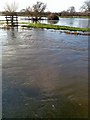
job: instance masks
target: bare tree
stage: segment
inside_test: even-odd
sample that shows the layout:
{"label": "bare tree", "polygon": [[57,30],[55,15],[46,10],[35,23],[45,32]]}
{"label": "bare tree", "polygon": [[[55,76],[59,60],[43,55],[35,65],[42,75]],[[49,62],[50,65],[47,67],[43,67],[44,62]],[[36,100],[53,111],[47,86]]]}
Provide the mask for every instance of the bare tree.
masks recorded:
{"label": "bare tree", "polygon": [[68,8],[67,12],[72,13],[76,12],[75,11],[75,7],[73,6],[72,6]]}
{"label": "bare tree", "polygon": [[46,7],[46,6],[47,5],[42,2],[37,1],[37,3],[32,6],[32,11],[34,14],[35,20],[37,20],[41,18],[41,14],[45,11]]}
{"label": "bare tree", "polygon": [[18,26],[18,19],[16,11],[17,11],[18,7],[16,3],[14,2],[12,3],[11,4],[11,5],[7,3],[5,7],[4,6],[5,12],[4,13],[6,17],[4,18],[6,18],[6,22],[7,26],[12,26],[10,27]]}
{"label": "bare tree", "polygon": [[80,10],[86,12],[90,12],[90,0],[86,0],[82,6],[81,6]]}
{"label": "bare tree", "polygon": [[7,3],[5,7],[4,8],[6,12],[8,12],[12,13],[17,11],[18,7],[18,5],[14,2],[12,3],[11,4],[11,5]]}
{"label": "bare tree", "polygon": [[30,18],[31,15],[32,17],[32,9],[29,5],[27,8],[26,6],[25,12],[28,16],[28,21]]}
{"label": "bare tree", "polygon": [[29,5],[27,8],[26,6],[25,12],[28,14],[30,14],[32,10],[32,9]]}

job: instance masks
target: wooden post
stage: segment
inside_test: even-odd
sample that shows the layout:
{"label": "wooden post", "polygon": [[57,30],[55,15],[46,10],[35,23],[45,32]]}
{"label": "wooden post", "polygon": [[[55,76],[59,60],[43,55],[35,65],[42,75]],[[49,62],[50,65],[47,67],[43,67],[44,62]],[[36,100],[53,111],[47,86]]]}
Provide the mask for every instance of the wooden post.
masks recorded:
{"label": "wooden post", "polygon": [[8,19],[6,15],[6,23],[8,27]]}
{"label": "wooden post", "polygon": [[14,27],[13,21],[14,23],[13,18],[13,14],[11,17],[11,26]]}

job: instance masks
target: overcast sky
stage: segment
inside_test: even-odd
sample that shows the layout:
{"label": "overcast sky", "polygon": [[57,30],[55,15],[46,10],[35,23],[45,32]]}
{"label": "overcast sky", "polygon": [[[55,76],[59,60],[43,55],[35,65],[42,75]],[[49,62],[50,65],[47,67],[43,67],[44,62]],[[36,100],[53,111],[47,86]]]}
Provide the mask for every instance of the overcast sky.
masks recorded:
{"label": "overcast sky", "polygon": [[55,12],[59,12],[65,10],[67,10],[70,6],[74,6],[77,12],[78,10],[79,12],[80,7],[84,4],[83,3],[85,0],[0,0],[0,11],[4,10],[4,8],[6,3],[10,4],[14,1],[16,1],[14,2],[18,4],[18,11],[24,8],[25,8],[30,5],[31,6],[35,3],[37,2],[35,1],[40,1],[46,3],[47,4],[47,8],[46,11]]}

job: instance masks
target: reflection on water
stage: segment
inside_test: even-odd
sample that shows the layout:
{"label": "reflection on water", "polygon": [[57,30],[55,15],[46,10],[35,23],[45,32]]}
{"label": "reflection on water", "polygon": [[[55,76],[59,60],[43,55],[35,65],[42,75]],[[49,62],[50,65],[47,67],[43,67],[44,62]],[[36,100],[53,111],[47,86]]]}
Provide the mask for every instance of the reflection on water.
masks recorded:
{"label": "reflection on water", "polygon": [[56,24],[58,25],[62,25],[74,27],[87,28],[89,28],[90,27],[89,23],[89,19],[79,18],[60,18],[58,23]]}
{"label": "reflection on water", "polygon": [[[59,18],[59,21],[51,21],[53,20],[49,21],[51,20],[47,21],[47,20],[42,21],[42,23],[47,23],[45,24],[49,23],[63,26],[68,26],[75,27],[86,28],[90,28],[90,19],[78,18]],[[55,22],[56,22],[56,23],[55,24]]]}
{"label": "reflection on water", "polygon": [[3,85],[3,118],[62,118],[60,117],[67,118],[83,118],[88,116],[88,36],[81,36],[67,35],[58,31],[35,29],[30,30],[24,30],[14,31],[10,30],[8,31],[0,30],[1,33],[0,36],[2,38],[3,58],[2,56],[3,62],[3,81],[2,79]]}
{"label": "reflection on water", "polygon": [[86,19],[88,20],[83,19],[82,22],[79,20],[79,23],[78,23],[81,28],[83,25],[83,28],[90,28],[90,19]]}
{"label": "reflection on water", "polygon": [[52,24],[56,24],[60,21],[58,20],[48,20],[48,23]]}

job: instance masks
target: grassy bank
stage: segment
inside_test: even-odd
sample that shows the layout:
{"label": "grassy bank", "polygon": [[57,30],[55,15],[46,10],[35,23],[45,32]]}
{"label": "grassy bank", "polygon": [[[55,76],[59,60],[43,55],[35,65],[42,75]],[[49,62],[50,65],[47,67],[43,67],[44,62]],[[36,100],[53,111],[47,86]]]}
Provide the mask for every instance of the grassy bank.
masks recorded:
{"label": "grassy bank", "polygon": [[90,28],[79,28],[66,26],[61,26],[49,24],[45,24],[35,23],[30,23],[26,25],[23,25],[23,27],[28,27],[37,28],[41,28],[52,29],[59,30],[63,30],[76,31],[89,32],[90,32]]}

